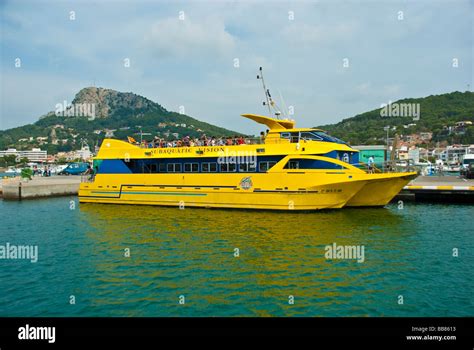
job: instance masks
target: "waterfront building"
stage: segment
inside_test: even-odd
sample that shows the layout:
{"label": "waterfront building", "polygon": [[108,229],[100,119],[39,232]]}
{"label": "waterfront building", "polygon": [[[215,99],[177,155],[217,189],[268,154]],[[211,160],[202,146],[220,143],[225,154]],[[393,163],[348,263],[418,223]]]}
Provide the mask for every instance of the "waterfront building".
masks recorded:
{"label": "waterfront building", "polygon": [[387,161],[387,147],[384,145],[360,145],[358,146],[353,146],[354,149],[359,150],[359,160],[364,163],[368,163],[368,160],[371,156],[374,159],[376,166],[380,166]]}
{"label": "waterfront building", "polygon": [[47,160],[47,152],[46,150],[42,150],[38,148],[33,148],[30,150],[26,150],[20,151],[15,149],[15,148],[11,148],[3,151],[0,151],[0,157],[2,157],[8,155],[13,155],[19,158],[19,159],[26,158],[30,161],[33,162],[43,162]]}
{"label": "waterfront building", "polygon": [[440,157],[440,159],[449,164],[461,163],[462,157],[466,154],[468,150],[468,146],[458,145],[453,145],[451,146],[447,146],[445,150],[441,152]]}

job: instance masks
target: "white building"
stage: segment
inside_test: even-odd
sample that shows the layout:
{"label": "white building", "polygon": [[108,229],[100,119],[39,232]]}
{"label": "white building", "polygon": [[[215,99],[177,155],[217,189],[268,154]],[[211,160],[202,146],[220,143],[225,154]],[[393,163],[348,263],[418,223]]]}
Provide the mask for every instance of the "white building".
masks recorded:
{"label": "white building", "polygon": [[4,151],[0,151],[0,157],[2,157],[8,155],[13,155],[19,159],[26,158],[30,161],[33,162],[43,162],[47,160],[47,152],[46,150],[42,150],[38,148],[32,148],[32,150],[18,151],[16,149],[12,148]]}
{"label": "white building", "polygon": [[460,163],[462,159],[463,156],[467,153],[468,153],[468,147],[467,147],[460,145],[457,145],[453,146],[447,146],[447,147],[440,155],[441,160],[450,164]]}
{"label": "white building", "polygon": [[114,132],[118,130],[114,129],[106,129],[104,130],[105,132],[105,136],[106,138],[110,138],[114,137]]}
{"label": "white building", "polygon": [[409,149],[408,152],[408,159],[412,159],[415,163],[419,163],[420,159],[420,150],[419,148],[415,148],[413,149]]}
{"label": "white building", "polygon": [[92,157],[92,153],[89,148],[88,146],[85,146],[80,149],[82,150],[78,150],[74,152],[75,154],[75,158],[79,158],[83,160],[88,160]]}

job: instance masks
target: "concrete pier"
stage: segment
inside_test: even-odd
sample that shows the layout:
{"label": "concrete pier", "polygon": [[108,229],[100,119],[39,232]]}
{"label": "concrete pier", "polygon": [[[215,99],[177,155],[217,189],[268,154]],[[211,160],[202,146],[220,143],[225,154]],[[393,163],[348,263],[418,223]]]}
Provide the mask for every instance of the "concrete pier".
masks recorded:
{"label": "concrete pier", "polygon": [[415,179],[400,192],[395,199],[430,202],[457,203],[474,203],[474,180],[470,179],[469,180],[453,176],[421,176]]}
{"label": "concrete pier", "polygon": [[2,179],[0,187],[1,187],[0,192],[2,192],[3,199],[8,200],[17,200],[38,198],[71,195],[77,195],[82,176],[54,176],[52,177],[35,177],[31,180],[19,179],[21,178]]}

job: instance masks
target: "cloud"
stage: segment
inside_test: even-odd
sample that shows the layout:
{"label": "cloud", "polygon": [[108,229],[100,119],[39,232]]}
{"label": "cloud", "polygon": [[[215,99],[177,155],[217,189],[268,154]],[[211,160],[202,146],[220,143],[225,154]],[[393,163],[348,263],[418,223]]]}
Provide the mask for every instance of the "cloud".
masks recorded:
{"label": "cloud", "polygon": [[345,22],[332,24],[324,23],[315,24],[302,22],[290,23],[283,28],[281,32],[282,38],[290,44],[303,45],[311,45],[332,44],[336,43],[340,45],[342,42],[351,41],[357,34],[359,25],[352,21],[343,21]]}
{"label": "cloud", "polygon": [[[429,4],[425,1],[388,1],[284,2],[228,1],[224,2],[192,1],[181,2],[137,0],[133,1],[114,0],[103,2],[92,0],[70,3],[48,0],[47,4],[31,0],[7,2],[0,12],[2,34],[0,38],[1,118],[9,118],[0,128],[17,126],[34,121],[62,99],[70,99],[83,87],[93,85],[141,94],[174,111],[182,104],[191,116],[247,133],[260,131],[258,127],[237,116],[243,112],[267,113],[261,103],[263,97],[260,82],[255,79],[259,65],[264,67],[266,83],[276,98],[281,90],[287,105],[294,105],[298,126],[311,126],[330,123],[380,106],[382,102],[405,97],[422,96],[465,88],[472,79],[472,1],[440,2]],[[22,57],[23,68],[19,71],[12,68],[15,57]],[[459,68],[453,69],[450,64],[454,56],[462,63]],[[69,10],[76,10],[76,21],[69,21]],[[131,58],[131,67],[124,68],[124,58]],[[350,59],[350,68],[343,68],[343,58]],[[400,10],[404,10],[404,20],[398,21],[397,15]],[[234,68],[234,57],[239,59],[240,67]],[[185,21],[179,19],[180,10],[185,12]],[[294,11],[294,20],[289,19],[288,11]]]}
{"label": "cloud", "polygon": [[37,121],[39,117],[51,111],[55,111],[55,105],[61,103],[65,100],[70,103],[78,91],[82,88],[89,85],[87,81],[81,80],[71,80],[67,76],[59,75],[54,75],[50,73],[30,72],[22,68],[2,72],[0,95],[0,130],[28,124]]}
{"label": "cloud", "polygon": [[210,19],[197,22],[187,18],[181,20],[177,17],[160,20],[153,24],[145,37],[145,44],[161,57],[168,57],[189,60],[199,56],[204,56],[211,59],[216,56],[228,55],[229,53],[233,52],[236,46],[236,39],[226,31],[223,23],[217,20]]}

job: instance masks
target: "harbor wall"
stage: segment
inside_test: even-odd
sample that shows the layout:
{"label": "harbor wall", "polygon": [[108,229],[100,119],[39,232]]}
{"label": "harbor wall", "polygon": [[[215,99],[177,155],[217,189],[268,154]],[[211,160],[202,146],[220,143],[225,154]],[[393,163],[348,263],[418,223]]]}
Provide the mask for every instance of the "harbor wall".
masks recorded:
{"label": "harbor wall", "polygon": [[2,196],[4,200],[16,200],[40,198],[57,196],[76,195],[78,194],[79,186],[81,181],[80,176],[72,176],[70,177],[33,178],[32,180],[23,180],[18,178],[10,179],[2,181]]}

